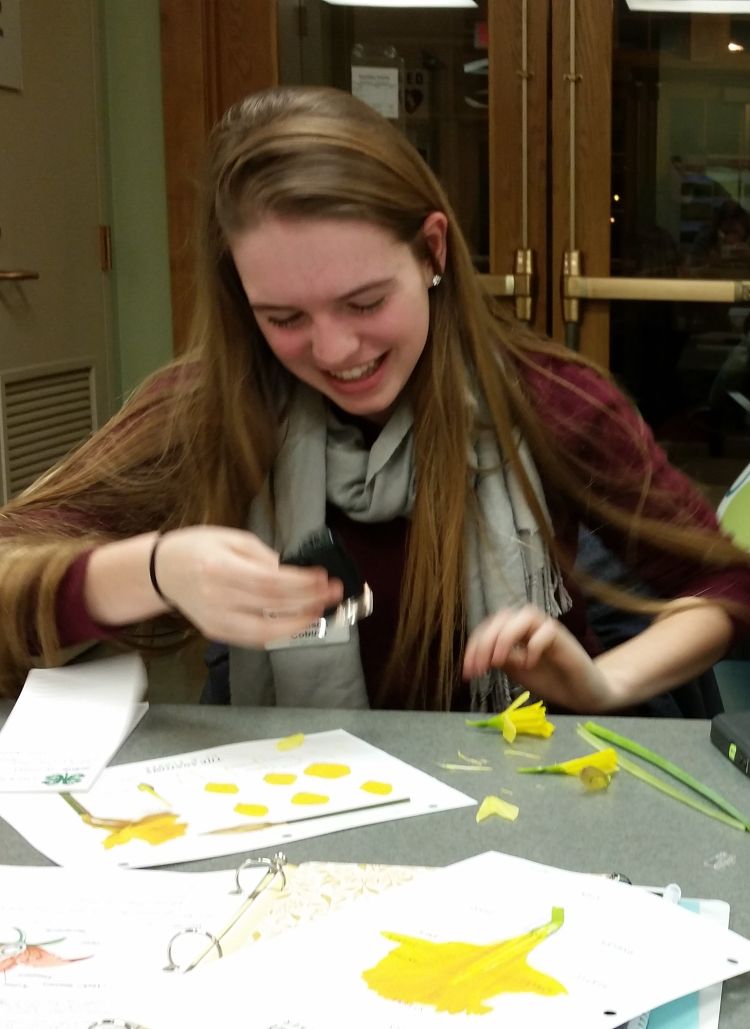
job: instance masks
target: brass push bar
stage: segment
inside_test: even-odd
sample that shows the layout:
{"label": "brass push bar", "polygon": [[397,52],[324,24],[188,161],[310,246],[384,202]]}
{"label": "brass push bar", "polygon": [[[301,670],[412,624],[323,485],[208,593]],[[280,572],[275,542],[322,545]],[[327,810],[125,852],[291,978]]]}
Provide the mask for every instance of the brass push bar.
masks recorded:
{"label": "brass push bar", "polygon": [[515,252],[514,264],[515,270],[514,274],[500,275],[480,274],[478,278],[487,292],[496,297],[515,297],[515,312],[518,319],[524,321],[531,321],[533,316],[533,298],[535,283],[535,269],[534,252],[530,249],[520,249]]}
{"label": "brass push bar", "polygon": [[564,295],[566,299],[611,300],[669,301],[735,303],[742,301],[750,301],[750,281],[708,280],[594,277],[569,275],[564,278]]}
{"label": "brass push bar", "polygon": [[678,301],[683,302],[728,303],[750,302],[750,280],[730,280],[615,277],[599,277],[582,275],[581,251],[571,250],[564,254],[562,282],[564,319],[568,323],[577,323],[580,319],[580,300]]}
{"label": "brass push bar", "polygon": [[502,275],[480,274],[478,277],[480,282],[487,292],[493,296],[502,297],[514,297],[516,287],[514,274]]}

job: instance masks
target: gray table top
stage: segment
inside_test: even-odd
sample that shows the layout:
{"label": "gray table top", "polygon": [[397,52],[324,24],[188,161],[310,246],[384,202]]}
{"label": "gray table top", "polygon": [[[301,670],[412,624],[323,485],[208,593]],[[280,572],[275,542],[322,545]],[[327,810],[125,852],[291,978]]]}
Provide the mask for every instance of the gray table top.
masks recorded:
{"label": "gray table top", "polygon": [[[284,848],[290,861],[320,860],[441,866],[487,850],[496,850],[572,870],[625,873],[635,884],[659,885],[677,881],[686,897],[720,898],[731,903],[731,927],[750,938],[750,836],[689,809],[621,771],[606,791],[586,794],[576,778],[518,775],[515,767],[533,762],[508,756],[501,736],[465,727],[465,716],[457,714],[155,705],[115,757],[114,763],[164,756],[239,741],[342,728],[445,781],[477,799],[508,788],[521,813],[514,824],[495,818],[476,825],[474,807],[378,824],[291,843]],[[703,721],[601,717],[598,721],[660,752],[712,787],[750,816],[750,782],[709,741],[709,723]],[[519,737],[516,747],[539,754],[544,764],[587,753],[587,745],[575,735],[577,718],[554,716],[557,732],[548,740]],[[746,1027],[750,1005],[750,973],[725,983],[721,1023],[722,1029]],[[7,864],[50,864],[0,818],[0,860]],[[445,771],[437,763],[460,761],[456,752],[489,759],[493,773],[476,774]],[[234,867],[237,855],[175,866],[185,871]],[[0,704],[0,723],[10,709]]]}

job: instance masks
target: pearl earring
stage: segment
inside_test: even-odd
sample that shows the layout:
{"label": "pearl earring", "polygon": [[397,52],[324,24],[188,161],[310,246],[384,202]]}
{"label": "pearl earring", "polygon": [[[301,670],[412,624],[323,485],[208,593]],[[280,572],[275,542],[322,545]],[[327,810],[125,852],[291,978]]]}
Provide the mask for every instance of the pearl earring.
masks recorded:
{"label": "pearl earring", "polygon": [[431,281],[430,288],[436,287],[440,284],[442,280],[442,276],[436,273],[433,277]]}

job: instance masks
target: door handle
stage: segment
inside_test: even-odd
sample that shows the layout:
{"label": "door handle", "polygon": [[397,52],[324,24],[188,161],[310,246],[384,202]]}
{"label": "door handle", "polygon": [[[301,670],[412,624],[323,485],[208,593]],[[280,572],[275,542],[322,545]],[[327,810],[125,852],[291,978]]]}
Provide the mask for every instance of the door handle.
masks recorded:
{"label": "door handle", "polygon": [[20,269],[12,270],[4,270],[0,269],[0,281],[15,281],[34,280],[39,279],[39,273],[33,271]]}

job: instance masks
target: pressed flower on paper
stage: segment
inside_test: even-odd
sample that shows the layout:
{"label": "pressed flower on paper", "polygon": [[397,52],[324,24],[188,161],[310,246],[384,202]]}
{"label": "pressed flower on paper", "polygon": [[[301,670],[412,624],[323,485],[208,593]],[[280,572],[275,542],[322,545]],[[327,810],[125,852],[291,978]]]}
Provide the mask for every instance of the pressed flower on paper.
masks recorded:
{"label": "pressed flower on paper", "polygon": [[424,939],[387,931],[381,933],[394,947],[382,960],[362,973],[362,978],[369,988],[381,997],[417,1007],[428,1007],[453,1015],[483,1015],[493,1011],[492,999],[505,994],[535,994],[544,998],[568,993],[564,984],[534,967],[528,959],[537,946],[564,926],[564,908],[552,907],[550,921],[523,934],[504,940],[481,945],[462,941]]}
{"label": "pressed flower on paper", "polygon": [[185,835],[189,823],[179,821],[179,814],[167,811],[150,814],[136,820],[104,818],[92,815],[78,800],[68,793],[59,794],[79,816],[84,823],[93,827],[110,830],[109,835],[101,841],[106,849],[125,844],[137,839],[154,846]]}
{"label": "pressed flower on paper", "polygon": [[116,846],[126,844],[135,839],[154,845],[161,844],[184,835],[187,829],[187,823],[178,822],[179,815],[171,813],[161,813],[146,816],[137,821],[123,823],[122,827],[114,830],[102,841],[105,848],[110,849]]}
{"label": "pressed flower on paper", "polygon": [[529,691],[524,691],[503,711],[487,719],[477,720],[467,720],[466,725],[483,728],[493,728],[500,732],[508,743],[512,743],[518,735],[529,735],[543,737],[548,737],[555,731],[555,726],[546,718],[546,707],[542,701],[526,704],[530,696]]}

